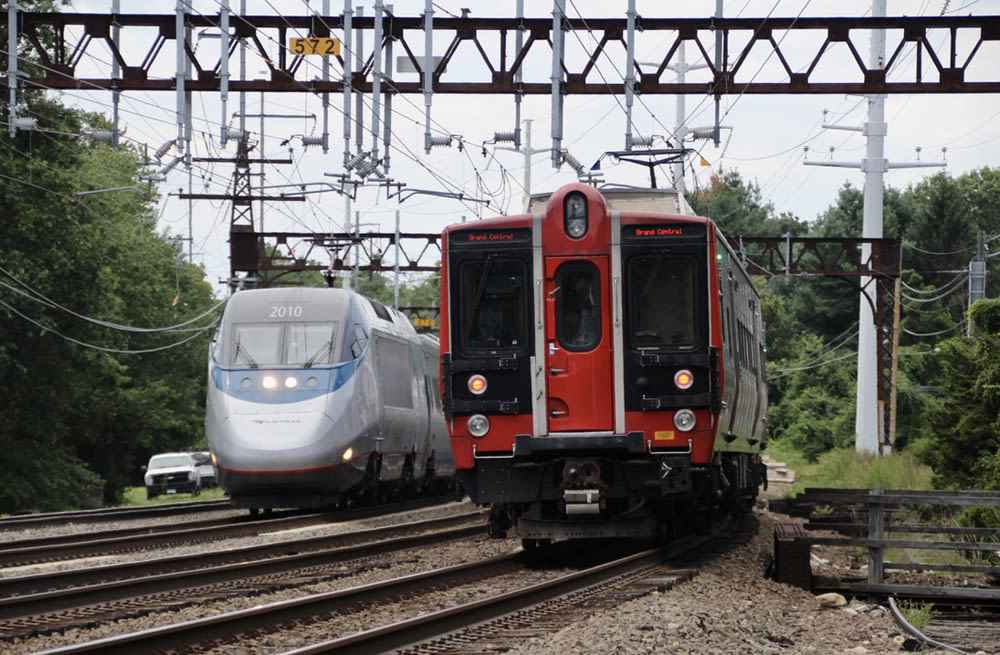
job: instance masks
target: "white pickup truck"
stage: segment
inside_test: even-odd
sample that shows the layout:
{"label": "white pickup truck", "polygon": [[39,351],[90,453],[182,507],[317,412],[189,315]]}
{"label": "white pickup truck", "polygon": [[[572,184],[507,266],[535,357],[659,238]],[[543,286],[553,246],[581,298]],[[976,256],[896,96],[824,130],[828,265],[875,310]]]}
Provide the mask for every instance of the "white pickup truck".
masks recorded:
{"label": "white pickup truck", "polygon": [[151,499],[163,494],[190,493],[197,496],[201,489],[201,481],[197,463],[191,453],[179,452],[153,455],[144,469],[144,480],[147,492],[147,498]]}

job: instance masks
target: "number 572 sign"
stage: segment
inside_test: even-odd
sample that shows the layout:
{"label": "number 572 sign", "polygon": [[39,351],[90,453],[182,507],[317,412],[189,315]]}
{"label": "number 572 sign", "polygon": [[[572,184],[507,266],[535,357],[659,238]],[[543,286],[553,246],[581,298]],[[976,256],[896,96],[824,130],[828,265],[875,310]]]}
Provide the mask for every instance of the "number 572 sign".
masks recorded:
{"label": "number 572 sign", "polygon": [[341,44],[339,40],[327,37],[310,37],[306,38],[289,38],[289,50],[296,55],[306,55],[339,56],[341,52]]}

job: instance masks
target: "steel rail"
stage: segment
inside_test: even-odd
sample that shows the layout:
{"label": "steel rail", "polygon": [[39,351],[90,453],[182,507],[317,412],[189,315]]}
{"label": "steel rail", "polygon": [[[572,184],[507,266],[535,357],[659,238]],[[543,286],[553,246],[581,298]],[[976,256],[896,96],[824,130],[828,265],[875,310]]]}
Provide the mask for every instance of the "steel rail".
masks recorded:
{"label": "steel rail", "polygon": [[158,652],[230,638],[243,632],[260,631],[268,626],[292,625],[301,622],[304,618],[346,612],[359,605],[399,598],[409,594],[426,593],[428,589],[448,587],[472,580],[480,580],[520,566],[519,552],[466,564],[456,565],[346,589],[312,595],[204,618],[42,651],[34,655],[74,655],[84,653],[92,653],[133,655],[138,652]]}
{"label": "steel rail", "polygon": [[191,513],[233,510],[228,500],[216,501],[193,501],[136,507],[121,507],[9,516],[0,517],[0,530],[13,530],[50,525],[63,525],[67,523],[91,523],[118,520],[130,520],[138,518],[170,516]]}
{"label": "steel rail", "polygon": [[[8,613],[14,609],[30,615],[25,609],[34,599],[49,595],[82,596],[92,589],[117,584],[123,590],[133,583],[142,585],[144,593],[155,593],[157,580],[171,578],[179,585],[186,576],[204,581],[207,569],[211,571],[210,580],[215,581],[221,573],[220,567],[236,564],[245,568],[254,566],[255,561],[323,553],[327,556],[345,554],[355,547],[361,552],[377,541],[391,545],[393,539],[414,538],[413,533],[420,531],[448,530],[468,524],[479,513],[464,513],[455,516],[423,520],[365,530],[250,546],[109,565],[43,573],[27,576],[0,578],[0,619],[10,618]],[[482,521],[468,527],[469,534],[483,531]]]}
{"label": "steel rail", "polygon": [[183,527],[171,526],[150,526],[134,529],[125,529],[120,534],[116,531],[22,541],[16,540],[0,544],[0,568],[141,550],[247,536],[279,530],[331,522],[343,522],[425,507],[443,502],[441,497],[435,497],[377,506],[321,513],[307,513],[292,511],[278,513],[276,517],[245,517],[222,521],[208,520]]}

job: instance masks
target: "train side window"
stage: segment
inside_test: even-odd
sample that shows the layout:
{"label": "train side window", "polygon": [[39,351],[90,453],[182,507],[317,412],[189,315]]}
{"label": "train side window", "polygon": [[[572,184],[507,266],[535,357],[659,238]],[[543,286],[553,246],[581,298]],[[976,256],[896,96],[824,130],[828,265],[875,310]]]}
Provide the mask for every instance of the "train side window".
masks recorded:
{"label": "train side window", "polygon": [[461,339],[464,350],[494,350],[498,349],[515,350],[526,346],[526,307],[528,300],[525,266],[521,261],[490,257],[483,261],[469,261],[462,264],[459,277],[459,300],[461,324]]}
{"label": "train side window", "polygon": [[281,340],[282,326],[278,324],[239,324],[234,326],[233,342],[231,358],[231,365],[237,366],[244,365],[254,368],[281,364]]}
{"label": "train side window", "polygon": [[630,346],[634,348],[687,347],[695,345],[696,338],[697,294],[696,259],[690,256],[671,254],[664,252],[633,257],[629,263]]}
{"label": "train side window", "polygon": [[383,304],[377,301],[372,299],[367,299],[378,317],[384,320],[392,322],[392,320],[388,310]]}
{"label": "train side window", "polygon": [[357,359],[363,354],[368,342],[368,337],[361,325],[355,323],[354,330],[354,339],[351,345],[351,351],[353,358]]}
{"label": "train side window", "polygon": [[601,300],[599,271],[593,263],[585,261],[563,263],[556,272],[555,284],[559,291],[556,302],[556,329],[560,345],[567,350],[574,351],[591,350],[597,346],[602,336],[601,321]]}

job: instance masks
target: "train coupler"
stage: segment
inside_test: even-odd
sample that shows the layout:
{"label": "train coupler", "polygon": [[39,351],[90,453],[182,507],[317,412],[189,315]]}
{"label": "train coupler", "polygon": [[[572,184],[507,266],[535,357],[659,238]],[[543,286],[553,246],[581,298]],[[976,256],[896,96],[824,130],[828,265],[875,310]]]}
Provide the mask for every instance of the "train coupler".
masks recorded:
{"label": "train coupler", "polygon": [[565,512],[567,516],[591,515],[600,515],[603,502],[603,498],[600,489],[565,489],[563,492],[563,497],[565,508]]}

